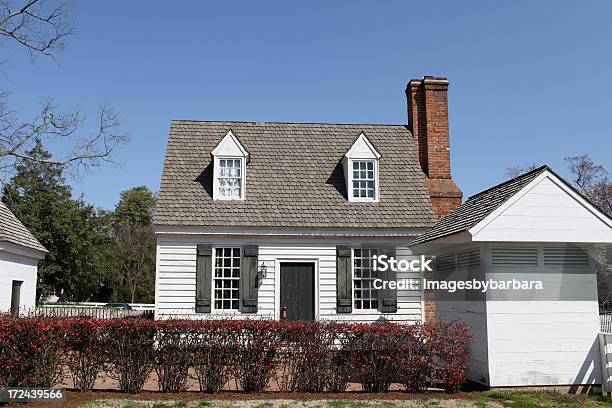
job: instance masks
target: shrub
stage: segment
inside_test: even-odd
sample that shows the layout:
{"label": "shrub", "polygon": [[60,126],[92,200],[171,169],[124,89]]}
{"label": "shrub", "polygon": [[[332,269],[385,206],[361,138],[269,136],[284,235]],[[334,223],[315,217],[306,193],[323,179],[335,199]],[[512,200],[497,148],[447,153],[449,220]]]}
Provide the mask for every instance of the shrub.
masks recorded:
{"label": "shrub", "polygon": [[244,321],[242,322],[228,322],[227,327],[231,343],[230,350],[232,354],[231,361],[231,370],[240,389],[247,393],[264,391],[275,369],[275,359],[280,344],[279,323],[271,321]]}
{"label": "shrub", "polygon": [[469,327],[464,324],[438,322],[429,326],[429,340],[432,344],[432,351],[434,363],[434,376],[440,382],[447,393],[454,393],[458,391],[460,386],[464,379],[466,365],[469,354],[469,340],[471,339]]}
{"label": "shrub", "polygon": [[110,361],[119,384],[121,390],[130,393],[140,393],[154,366],[154,344],[156,328],[156,323],[150,320],[138,319],[124,319],[122,320],[109,320],[108,325],[109,330],[108,345]]}
{"label": "shrub", "polygon": [[345,382],[339,380],[339,367],[336,363],[335,345],[341,325],[319,322],[303,323],[286,323],[280,327],[281,332],[282,348],[280,355],[277,374],[277,382],[281,391],[321,392],[327,389],[337,390],[346,388]]}
{"label": "shrub", "polygon": [[50,387],[56,385],[62,377],[62,368],[65,363],[77,390],[91,390],[102,372],[108,372],[118,380],[121,391],[139,393],[152,371],[156,371],[160,390],[164,392],[179,392],[186,389],[191,367],[202,391],[212,393],[220,391],[230,378],[234,378],[238,389],[247,392],[262,392],[274,375],[281,390],[304,392],[343,392],[349,380],[359,382],[366,392],[387,392],[391,383],[400,382],[408,392],[421,392],[431,385],[440,385],[449,393],[456,392],[463,380],[468,355],[469,329],[465,324],[439,322],[420,325],[406,325],[389,323],[355,324],[328,322],[223,321],[154,321],[139,319],[98,320],[85,318],[54,319],[41,317],[25,318],[0,316],[0,386]]}
{"label": "shrub", "polygon": [[379,323],[377,324],[359,324],[353,325],[346,331],[345,344],[349,351],[351,370],[357,381],[361,383],[363,390],[367,392],[387,392],[391,384],[399,377],[399,365],[397,361],[401,357],[399,353],[402,347],[402,336],[404,328],[409,327],[390,323]]}
{"label": "shrub", "polygon": [[225,323],[220,321],[208,321],[197,324],[197,328],[193,343],[193,366],[199,385],[201,391],[209,393],[219,393],[228,380],[231,361],[232,348],[230,344],[231,340],[228,336]]}
{"label": "shrub", "polygon": [[154,352],[155,368],[158,378],[159,389],[164,392],[178,393],[185,390],[188,378],[188,370],[192,363],[192,343],[194,332],[194,326],[191,322],[179,321],[162,321],[157,323],[156,328],[155,347]]}
{"label": "shrub", "polygon": [[426,390],[432,377],[432,355],[431,344],[425,336],[426,330],[422,325],[414,325],[406,328],[403,332],[403,340],[398,359],[399,381],[408,392],[418,393]]}
{"label": "shrub", "polygon": [[84,392],[93,389],[96,380],[106,370],[109,357],[109,326],[108,321],[79,317],[81,318],[72,318],[63,320],[61,324],[65,334],[65,349],[66,363],[74,384],[74,388]]}
{"label": "shrub", "polygon": [[9,387],[51,387],[56,385],[62,377],[62,368],[64,352],[63,347],[64,333],[57,321],[51,318],[39,317],[23,318],[8,316],[0,316],[0,384]]}

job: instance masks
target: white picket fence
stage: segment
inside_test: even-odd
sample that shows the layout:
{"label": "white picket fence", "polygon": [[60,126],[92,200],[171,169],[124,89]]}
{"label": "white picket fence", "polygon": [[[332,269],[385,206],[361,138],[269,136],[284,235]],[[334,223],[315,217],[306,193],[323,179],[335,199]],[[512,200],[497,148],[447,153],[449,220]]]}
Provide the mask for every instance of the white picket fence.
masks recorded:
{"label": "white picket fence", "polygon": [[604,390],[608,393],[612,393],[612,333],[600,333],[599,338],[600,342],[601,360],[602,377],[603,381],[603,386]]}
{"label": "white picket fence", "polygon": [[34,315],[54,317],[72,317],[83,316],[101,319],[106,319],[130,317],[139,317],[152,318],[154,311],[154,304],[130,304],[133,310],[124,310],[120,308],[103,307],[106,303],[86,302],[79,303],[37,305],[34,312]]}
{"label": "white picket fence", "polygon": [[612,314],[601,314],[600,316],[600,320],[601,332],[606,333],[612,333]]}

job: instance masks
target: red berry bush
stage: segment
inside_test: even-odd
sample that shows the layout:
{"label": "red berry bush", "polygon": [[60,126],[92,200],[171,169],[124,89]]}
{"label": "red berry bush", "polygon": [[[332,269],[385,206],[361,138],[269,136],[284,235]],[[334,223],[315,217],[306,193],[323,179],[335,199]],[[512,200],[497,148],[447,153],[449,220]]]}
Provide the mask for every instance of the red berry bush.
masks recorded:
{"label": "red berry bush", "polygon": [[156,326],[154,357],[155,367],[158,379],[159,389],[164,392],[169,392],[176,393],[185,390],[187,385],[189,368],[192,364],[192,338],[197,329],[194,325],[189,322],[183,321],[159,321]]}
{"label": "red berry bush", "polygon": [[283,391],[316,392],[321,392],[325,390],[342,391],[346,388],[346,379],[347,375],[341,364],[337,363],[339,341],[343,325],[322,322],[314,323],[289,322],[281,326],[280,334],[282,347],[279,351],[276,378],[279,389]]}
{"label": "red berry bush", "polygon": [[66,365],[70,373],[75,389],[82,391],[88,391],[92,390],[97,379],[104,373],[108,371],[109,355],[108,346],[110,342],[109,321],[79,317],[58,321],[58,325],[64,333],[64,356],[66,360]]}
{"label": "red berry bush", "polygon": [[191,323],[196,327],[195,334],[192,338],[192,366],[201,391],[209,393],[218,393],[229,380],[231,371],[231,363],[234,350],[232,346],[234,340],[228,335],[227,323],[223,321],[203,321],[205,322]]}
{"label": "red berry bush", "polygon": [[343,392],[349,382],[360,383],[365,392],[387,392],[393,383],[400,383],[408,392],[422,392],[432,386],[439,387],[450,393],[457,391],[464,379],[470,336],[468,327],[464,324],[438,322],[414,325],[389,323],[357,324],[330,322],[284,322],[257,320],[154,321],[139,319],[98,320],[85,318],[52,319],[39,317],[23,318],[0,316],[0,386],[54,386],[68,373],[76,390],[91,390],[102,375],[117,379],[122,392],[139,393],[154,372],[161,392],[180,392],[186,390],[190,377],[197,381],[202,392],[215,393],[225,388],[248,392],[262,392],[275,380],[280,390],[291,392]]}
{"label": "red berry bush", "polygon": [[64,344],[64,332],[61,324],[49,318],[41,317],[27,318],[23,319],[10,316],[0,317],[0,386],[11,387],[51,387],[57,384],[62,378],[66,354]]}
{"label": "red berry bush", "polygon": [[277,354],[280,344],[280,332],[281,327],[278,322],[270,321],[250,321],[246,322],[233,322],[228,325],[231,342],[231,369],[239,389],[245,392],[260,392],[264,390],[274,373]]}
{"label": "red berry bush", "polygon": [[141,392],[145,382],[149,377],[154,367],[155,357],[155,338],[157,323],[149,320],[139,319],[119,319],[108,321],[108,346],[109,362],[112,369],[111,376],[117,379],[121,390],[128,393],[137,393]]}
{"label": "red berry bush", "polygon": [[433,378],[440,383],[447,393],[454,393],[458,391],[461,384],[464,380],[464,374],[466,369],[468,356],[468,350],[470,335],[469,328],[463,324],[455,324],[442,322],[428,327],[429,343],[431,346],[433,358]]}

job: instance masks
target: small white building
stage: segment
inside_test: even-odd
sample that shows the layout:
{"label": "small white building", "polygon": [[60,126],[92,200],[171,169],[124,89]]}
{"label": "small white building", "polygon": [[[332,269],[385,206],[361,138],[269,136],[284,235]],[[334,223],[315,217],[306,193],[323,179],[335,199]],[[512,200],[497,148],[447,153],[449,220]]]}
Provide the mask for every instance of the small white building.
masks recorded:
{"label": "small white building", "polygon": [[587,385],[602,384],[598,338],[599,324],[595,263],[592,254],[596,244],[612,244],[612,220],[549,168],[544,166],[471,197],[433,228],[412,243],[413,252],[437,255],[434,280],[455,281],[466,280],[520,282],[541,282],[543,289],[519,289],[515,286],[500,290],[458,292],[448,296],[436,296],[436,317],[441,320],[454,320],[468,323],[472,327],[473,340],[468,368],[468,379],[492,387],[553,385]]}
{"label": "small white building", "polygon": [[4,204],[0,201],[0,313],[26,313],[34,308],[36,299],[37,274],[38,262],[45,257],[47,251],[40,243]]}

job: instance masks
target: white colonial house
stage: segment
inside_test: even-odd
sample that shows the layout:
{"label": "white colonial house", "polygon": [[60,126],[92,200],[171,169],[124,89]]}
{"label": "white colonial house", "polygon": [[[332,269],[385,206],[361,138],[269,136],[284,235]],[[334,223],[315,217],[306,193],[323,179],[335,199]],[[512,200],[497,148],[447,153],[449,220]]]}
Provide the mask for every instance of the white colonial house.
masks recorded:
{"label": "white colonial house", "polygon": [[[612,221],[546,167],[479,194],[461,205],[462,194],[451,177],[446,78],[425,77],[407,84],[408,125],[172,121],[155,217],[157,239],[156,318],[258,318],[368,322],[391,321],[413,323],[439,318],[465,321],[471,325],[475,337],[469,378],[488,385],[593,384],[601,379],[593,369],[598,362],[595,346],[598,319],[594,267],[590,254],[595,243],[612,243]],[[544,293],[515,299],[513,293],[469,294],[467,299],[434,299],[434,292],[418,287],[376,290],[374,280],[396,281],[436,277],[418,272],[374,272],[371,255],[386,255],[408,260],[421,253],[441,256],[442,273],[476,277],[538,276],[548,285]]]}
{"label": "white colonial house", "polygon": [[34,309],[36,298],[37,274],[38,262],[45,257],[47,251],[5,205],[0,201],[0,313],[25,313]]}

